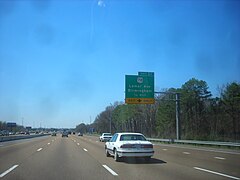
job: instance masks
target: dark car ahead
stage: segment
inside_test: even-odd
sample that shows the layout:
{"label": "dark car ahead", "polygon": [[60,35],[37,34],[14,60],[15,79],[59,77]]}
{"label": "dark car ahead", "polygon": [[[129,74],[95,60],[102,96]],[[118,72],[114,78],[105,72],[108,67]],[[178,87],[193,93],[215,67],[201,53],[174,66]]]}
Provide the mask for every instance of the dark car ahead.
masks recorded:
{"label": "dark car ahead", "polygon": [[79,131],[78,136],[83,136],[83,134],[84,133],[80,132]]}
{"label": "dark car ahead", "polygon": [[68,132],[64,131],[63,133],[62,131],[62,137],[68,137]]}

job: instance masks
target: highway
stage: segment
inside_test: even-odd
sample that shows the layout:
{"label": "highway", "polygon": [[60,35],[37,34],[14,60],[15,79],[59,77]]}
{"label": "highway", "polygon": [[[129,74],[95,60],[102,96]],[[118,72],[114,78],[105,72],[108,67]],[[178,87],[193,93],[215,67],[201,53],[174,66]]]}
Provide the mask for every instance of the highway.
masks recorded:
{"label": "highway", "polygon": [[219,180],[234,179],[240,179],[240,151],[215,149],[211,148],[199,148],[191,146],[172,145],[162,144],[154,144],[155,155],[148,163],[141,159],[126,159],[116,163],[113,158],[105,156],[104,146],[104,142],[99,142],[98,137],[85,135],[81,137],[76,135],[71,135],[67,138],[62,138],[59,133],[56,137],[52,136],[40,137],[27,140],[22,140],[0,143],[0,179],[7,180],[40,180],[47,179],[56,180],[77,180],[81,179],[85,180],[92,179],[104,180],[111,179],[138,179],[149,180],[153,179],[170,180],[176,179],[180,180],[203,179]]}

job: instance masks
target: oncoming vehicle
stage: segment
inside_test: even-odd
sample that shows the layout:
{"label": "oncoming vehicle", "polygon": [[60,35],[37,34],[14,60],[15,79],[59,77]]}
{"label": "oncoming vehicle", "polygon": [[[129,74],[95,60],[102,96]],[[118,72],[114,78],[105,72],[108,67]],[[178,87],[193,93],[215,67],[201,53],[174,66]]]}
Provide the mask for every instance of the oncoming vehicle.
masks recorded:
{"label": "oncoming vehicle", "polygon": [[111,133],[102,133],[102,134],[99,138],[100,143],[101,142],[104,142],[109,141],[112,137]]}
{"label": "oncoming vehicle", "polygon": [[9,136],[9,131],[5,130],[4,130],[0,132],[0,136]]}
{"label": "oncoming vehicle", "polygon": [[154,153],[153,146],[151,142],[147,141],[143,134],[139,133],[116,133],[110,140],[110,141],[105,143],[105,152],[107,157],[111,156],[110,155],[114,156],[115,161],[119,161],[121,157],[141,157],[145,158],[146,161],[150,160]]}

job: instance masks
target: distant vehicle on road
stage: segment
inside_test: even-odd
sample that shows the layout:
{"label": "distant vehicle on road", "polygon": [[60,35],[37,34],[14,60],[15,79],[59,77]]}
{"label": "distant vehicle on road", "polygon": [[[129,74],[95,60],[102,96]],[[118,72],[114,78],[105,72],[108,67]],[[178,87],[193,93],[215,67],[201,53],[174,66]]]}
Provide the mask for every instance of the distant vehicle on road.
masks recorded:
{"label": "distant vehicle on road", "polygon": [[63,133],[62,131],[62,137],[68,137],[68,132],[64,131]]}
{"label": "distant vehicle on road", "polygon": [[78,135],[79,136],[83,136],[83,133],[79,132]]}
{"label": "distant vehicle on road", "polygon": [[154,153],[153,146],[151,142],[147,141],[143,134],[139,133],[116,133],[111,139],[110,141],[105,143],[105,152],[107,157],[111,156],[110,155],[114,156],[115,161],[119,161],[121,157],[141,157],[145,158],[146,161],[150,160]]}
{"label": "distant vehicle on road", "polygon": [[101,133],[103,134],[99,137],[99,141],[104,142],[109,141],[112,137],[111,133]]}
{"label": "distant vehicle on road", "polygon": [[56,132],[52,132],[51,136],[56,136],[57,135]]}
{"label": "distant vehicle on road", "polygon": [[0,136],[9,136],[9,131],[7,130],[4,130],[0,131]]}

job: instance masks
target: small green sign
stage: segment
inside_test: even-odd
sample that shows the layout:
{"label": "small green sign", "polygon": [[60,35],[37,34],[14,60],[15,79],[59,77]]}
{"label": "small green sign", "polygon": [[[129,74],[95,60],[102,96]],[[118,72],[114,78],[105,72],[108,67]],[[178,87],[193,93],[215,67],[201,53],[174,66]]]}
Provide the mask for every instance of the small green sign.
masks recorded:
{"label": "small green sign", "polygon": [[138,72],[139,77],[140,76],[144,76],[153,77],[154,79],[154,72]]}

